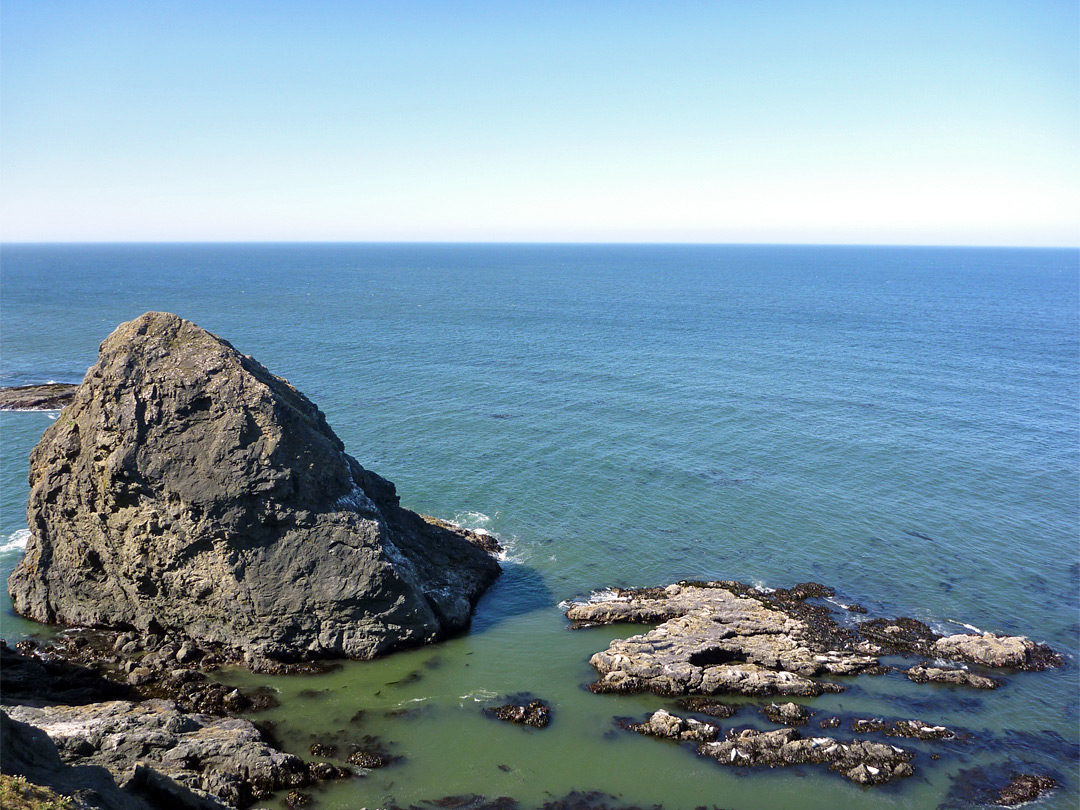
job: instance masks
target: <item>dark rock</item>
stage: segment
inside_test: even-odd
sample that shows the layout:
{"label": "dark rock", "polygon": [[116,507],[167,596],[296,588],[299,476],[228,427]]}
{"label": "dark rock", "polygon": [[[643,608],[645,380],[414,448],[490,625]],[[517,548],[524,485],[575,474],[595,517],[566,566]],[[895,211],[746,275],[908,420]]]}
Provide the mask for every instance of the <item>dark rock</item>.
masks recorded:
{"label": "dark rock", "polygon": [[464,528],[453,523],[428,515],[420,515],[424,520],[435,527],[460,535],[476,546],[492,555],[498,555],[504,552],[505,548],[500,544],[495,536],[487,532]]}
{"label": "dark rock", "polygon": [[761,711],[771,722],[791,726],[805,725],[812,713],[804,707],[792,702],[782,704],[771,703],[762,707]]}
{"label": "dark rock", "polygon": [[375,769],[383,767],[389,764],[389,760],[380,753],[365,751],[356,751],[348,756],[347,761],[350,763],[366,769]]}
{"label": "dark rock", "polygon": [[317,742],[311,744],[310,748],[310,752],[313,756],[328,757],[332,758],[337,756],[337,747],[332,744],[325,744]]}
{"label": "dark rock", "polygon": [[998,806],[1015,806],[1031,802],[1060,785],[1056,779],[1046,774],[1021,773],[1006,765],[994,767],[975,767],[961,770],[952,776],[952,785],[942,808],[956,808]]}
{"label": "dark rock", "polygon": [[350,770],[325,762],[318,762],[309,764],[309,772],[312,778],[316,780],[323,781],[342,779],[351,777],[353,774]]}
{"label": "dark rock", "polygon": [[551,721],[551,710],[549,704],[542,700],[525,695],[510,696],[510,702],[501,706],[485,708],[484,713],[489,716],[507,722],[539,728],[547,727]]}
{"label": "dark rock", "polygon": [[102,343],[100,355],[70,404],[48,429],[31,455],[28,518],[31,535],[24,557],[8,580],[15,611],[37,621],[113,627],[241,648],[256,662],[321,656],[367,658],[398,648],[428,642],[466,628],[475,601],[499,574],[499,564],[458,530],[432,524],[400,506],[393,484],[360,466],[345,450],[317,407],[288,383],[224,341],[173,314],[150,313],[122,325]]}
{"label": "dark rock", "polygon": [[925,624],[917,620],[905,617],[893,620],[875,619],[859,623],[858,628],[862,636],[878,644],[887,652],[900,653],[913,653],[923,655],[932,655],[933,646],[941,637]]}
{"label": "dark rock", "polygon": [[1005,787],[1001,790],[993,802],[998,806],[1014,806],[1032,801],[1058,785],[1056,780],[1048,776],[1029,774],[1015,774]]}
{"label": "dark rock", "polygon": [[856,733],[877,733],[884,732],[892,726],[879,718],[870,718],[868,719],[854,719],[851,724],[852,730]]}
{"label": "dark rock", "polygon": [[32,385],[0,388],[0,410],[54,410],[62,408],[71,402],[79,385],[56,383],[49,383],[40,385]]}
{"label": "dark rock", "polygon": [[22,649],[15,651],[0,639],[0,691],[4,702],[32,705],[61,704],[78,705],[105,700],[134,699],[138,693],[130,685],[106,678],[93,669],[44,652],[38,645],[17,645]]}
{"label": "dark rock", "polygon": [[841,720],[839,717],[833,716],[819,721],[818,726],[823,729],[830,728],[838,728],[841,724]]}
{"label": "dark rock", "polygon": [[677,705],[684,710],[721,718],[729,718],[738,713],[740,707],[736,705],[702,697],[688,697],[677,700]]}
{"label": "dark rock", "polygon": [[302,807],[311,803],[311,797],[308,795],[295,790],[288,793],[285,799],[285,804],[290,808]]}
{"label": "dark rock", "polygon": [[931,724],[920,720],[909,719],[895,720],[885,720],[881,718],[854,718],[851,723],[852,730],[856,733],[880,733],[892,737],[901,737],[928,740],[952,740],[960,736],[954,731],[944,726]]}

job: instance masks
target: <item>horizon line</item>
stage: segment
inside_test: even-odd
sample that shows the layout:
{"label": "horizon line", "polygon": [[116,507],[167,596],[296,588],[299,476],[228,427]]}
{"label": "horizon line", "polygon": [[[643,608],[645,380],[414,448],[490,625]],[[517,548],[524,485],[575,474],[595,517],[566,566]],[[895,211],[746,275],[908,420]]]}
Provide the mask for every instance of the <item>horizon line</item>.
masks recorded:
{"label": "horizon line", "polygon": [[1080,250],[1080,244],[994,244],[855,242],[804,242],[664,241],[542,240],[386,240],[378,239],[356,240],[276,240],[242,239],[230,240],[167,239],[163,240],[0,240],[0,249],[9,246],[96,246],[119,245],[171,246],[188,245],[279,245],[342,245],[493,246],[649,246],[751,247],[865,247],[894,248],[1065,250]]}

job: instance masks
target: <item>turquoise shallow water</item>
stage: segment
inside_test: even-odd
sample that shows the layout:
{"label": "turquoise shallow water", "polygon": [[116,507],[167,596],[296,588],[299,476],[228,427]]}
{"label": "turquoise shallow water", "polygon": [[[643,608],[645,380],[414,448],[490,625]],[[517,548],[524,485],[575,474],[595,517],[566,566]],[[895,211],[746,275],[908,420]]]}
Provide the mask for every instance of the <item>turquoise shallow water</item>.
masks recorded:
{"label": "turquoise shallow water", "polygon": [[[513,796],[534,805],[572,789],[594,789],[672,808],[936,807],[946,800],[954,773],[980,764],[1052,771],[1067,785],[1044,806],[1076,807],[1080,448],[1080,337],[1077,251],[805,247],[395,245],[5,246],[0,250],[1,384],[79,380],[112,327],[149,309],[172,310],[221,335],[309,394],[359,461],[395,482],[406,506],[496,532],[511,549],[504,576],[479,606],[473,633],[448,643],[311,678],[270,679],[283,703],[269,714],[287,748],[303,753],[316,733],[348,741],[378,735],[403,761],[320,795],[321,807],[374,807],[464,793]],[[738,579],[775,587],[820,580],[877,614],[965,622],[987,630],[1027,634],[1068,654],[1063,671],[1015,675],[993,694],[916,687],[897,677],[861,678],[849,692],[813,700],[812,708],[944,722],[994,733],[992,744],[919,749],[914,779],[870,792],[813,769],[739,776],[675,747],[613,730],[612,719],[667,705],[659,698],[594,696],[579,687],[591,678],[587,658],[623,630],[568,631],[557,604],[606,585],[659,585],[682,577]],[[0,566],[5,577],[17,560],[25,516],[27,454],[49,421],[48,414],[0,414]],[[494,694],[534,691],[556,706],[553,726],[533,733],[486,720],[478,711]],[[10,638],[36,629],[12,615],[4,595],[3,634]],[[240,672],[226,675],[235,682],[266,682]],[[757,723],[750,709],[734,721]]]}

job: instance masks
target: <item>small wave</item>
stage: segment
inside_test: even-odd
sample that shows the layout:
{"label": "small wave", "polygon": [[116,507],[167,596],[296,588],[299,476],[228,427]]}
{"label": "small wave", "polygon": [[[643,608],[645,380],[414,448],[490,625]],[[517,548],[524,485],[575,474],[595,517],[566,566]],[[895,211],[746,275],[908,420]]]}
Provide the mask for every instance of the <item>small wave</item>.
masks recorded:
{"label": "small wave", "polygon": [[25,549],[25,548],[30,537],[30,533],[29,529],[20,529],[8,536],[7,540],[0,544],[0,552],[7,552]]}
{"label": "small wave", "polygon": [[592,604],[606,602],[625,602],[630,601],[629,597],[620,595],[616,590],[609,588],[592,591],[588,598],[583,600],[575,599],[571,599],[563,600],[558,603],[558,608],[564,612],[575,606]]}
{"label": "small wave", "polygon": [[490,524],[493,519],[498,517],[498,511],[493,518],[481,512],[473,510],[465,510],[455,514],[454,518],[451,522],[455,525],[481,533],[491,533],[486,531],[485,526]]}
{"label": "small wave", "polygon": [[957,634],[957,628],[961,628],[968,633],[979,635],[990,635],[990,633],[968,623],[951,619],[947,619],[939,620],[931,618],[926,620],[926,624],[937,633],[944,636],[948,636]]}
{"label": "small wave", "polygon": [[613,589],[608,588],[594,591],[589,596],[588,602],[592,603],[607,602],[622,602],[629,601],[629,597],[621,595]]}
{"label": "small wave", "polygon": [[503,548],[495,556],[500,563],[524,564],[524,556],[520,548],[517,543],[517,536],[511,536],[508,540],[491,533],[485,533],[495,537]]}
{"label": "small wave", "polygon": [[498,693],[487,689],[479,689],[461,696],[459,699],[463,700],[467,700],[471,699],[475,702],[483,702],[492,700],[498,696]]}
{"label": "small wave", "polygon": [[970,668],[965,664],[937,657],[932,662],[935,667],[942,668],[953,668],[953,667],[964,670],[968,670]]}
{"label": "small wave", "polygon": [[481,524],[489,524],[499,516],[497,511],[493,517],[475,510],[467,510],[455,513],[453,519],[445,521],[456,527],[470,531],[481,536],[494,537],[503,548],[495,556],[500,563],[524,564],[525,556],[517,541],[517,535],[512,535],[508,539]]}
{"label": "small wave", "polygon": [[987,635],[987,631],[985,631],[973,625],[966,623],[953,620],[949,619],[950,622],[973,632],[980,635]]}
{"label": "small wave", "polygon": [[753,588],[760,593],[767,594],[775,592],[776,589],[765,586],[764,581],[756,580],[752,582]]}

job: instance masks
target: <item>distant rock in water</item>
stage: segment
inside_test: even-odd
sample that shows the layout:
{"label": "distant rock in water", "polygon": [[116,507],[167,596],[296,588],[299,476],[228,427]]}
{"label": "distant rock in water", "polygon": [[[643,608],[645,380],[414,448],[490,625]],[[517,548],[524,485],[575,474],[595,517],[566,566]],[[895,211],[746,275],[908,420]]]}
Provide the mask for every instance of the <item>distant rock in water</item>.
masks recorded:
{"label": "distant rock in water", "polygon": [[48,383],[44,384],[0,388],[0,410],[57,410],[67,405],[72,399],[78,387],[77,385],[61,383]]}
{"label": "distant rock in water", "polygon": [[131,628],[226,644],[245,653],[251,662],[319,657],[369,658],[398,648],[433,641],[467,627],[474,602],[499,574],[498,562],[450,525],[430,523],[401,506],[393,484],[367,470],[348,454],[319,409],[294,387],[218,337],[172,314],[149,313],[118,327],[100,346],[100,355],[73,399],[31,453],[28,519],[31,535],[25,555],[7,583],[16,612],[38,621]]}

